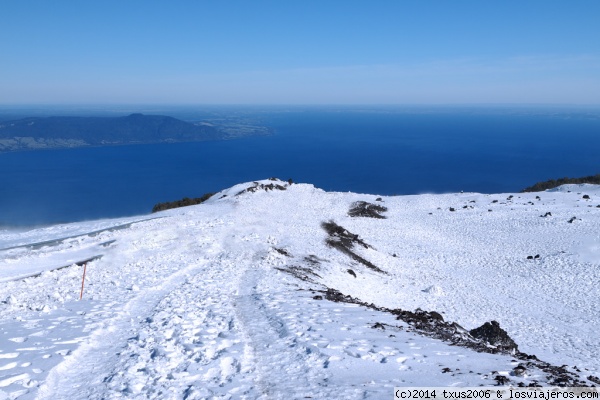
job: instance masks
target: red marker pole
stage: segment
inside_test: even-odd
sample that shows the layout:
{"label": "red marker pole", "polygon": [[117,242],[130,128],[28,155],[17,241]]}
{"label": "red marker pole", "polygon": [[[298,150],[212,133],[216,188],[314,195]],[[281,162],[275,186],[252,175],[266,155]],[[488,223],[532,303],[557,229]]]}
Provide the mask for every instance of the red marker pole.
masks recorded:
{"label": "red marker pole", "polygon": [[86,270],[87,263],[84,263],[84,268],[82,280],[81,291],[80,296],[80,300],[81,300],[83,295],[84,285]]}

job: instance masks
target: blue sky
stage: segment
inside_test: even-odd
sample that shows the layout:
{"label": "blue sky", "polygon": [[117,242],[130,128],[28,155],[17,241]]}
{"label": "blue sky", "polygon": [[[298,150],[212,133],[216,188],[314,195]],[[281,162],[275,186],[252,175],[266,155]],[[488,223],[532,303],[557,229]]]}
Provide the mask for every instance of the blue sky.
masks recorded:
{"label": "blue sky", "polygon": [[51,1],[3,0],[0,5],[0,104],[438,104],[520,103],[581,104],[600,104],[600,0],[408,1],[299,1]]}

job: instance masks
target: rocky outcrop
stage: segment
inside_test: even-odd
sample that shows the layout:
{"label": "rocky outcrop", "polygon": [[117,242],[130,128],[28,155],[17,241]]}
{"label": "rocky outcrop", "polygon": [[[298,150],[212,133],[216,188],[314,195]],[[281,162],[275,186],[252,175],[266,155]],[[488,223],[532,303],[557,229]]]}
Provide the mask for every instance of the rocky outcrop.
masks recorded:
{"label": "rocky outcrop", "polygon": [[502,329],[497,321],[485,322],[482,326],[469,331],[471,336],[499,349],[503,351],[513,352],[518,350],[518,346],[510,337],[505,330]]}
{"label": "rocky outcrop", "polygon": [[366,202],[367,201],[357,201],[351,205],[348,215],[352,217],[365,217],[379,219],[384,219],[387,218],[380,213],[388,211],[387,207]]}

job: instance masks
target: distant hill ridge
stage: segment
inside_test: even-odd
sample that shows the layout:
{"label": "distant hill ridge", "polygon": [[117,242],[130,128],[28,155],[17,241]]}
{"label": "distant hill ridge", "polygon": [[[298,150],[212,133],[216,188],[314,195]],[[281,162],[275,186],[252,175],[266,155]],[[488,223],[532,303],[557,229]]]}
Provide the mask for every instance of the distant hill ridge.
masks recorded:
{"label": "distant hill ridge", "polygon": [[529,192],[537,192],[555,188],[562,185],[569,184],[596,184],[600,185],[600,174],[599,174],[589,176],[577,178],[567,178],[569,177],[560,178],[556,180],[552,179],[544,182],[538,182],[531,186],[526,188],[521,191],[522,193]]}
{"label": "distant hill ridge", "polygon": [[136,114],[120,117],[78,117],[68,116],[34,117],[0,123],[0,151],[7,151],[44,148],[110,145],[143,143],[178,142],[187,142],[222,139],[225,135],[214,127],[204,124],[198,125],[167,116]]}

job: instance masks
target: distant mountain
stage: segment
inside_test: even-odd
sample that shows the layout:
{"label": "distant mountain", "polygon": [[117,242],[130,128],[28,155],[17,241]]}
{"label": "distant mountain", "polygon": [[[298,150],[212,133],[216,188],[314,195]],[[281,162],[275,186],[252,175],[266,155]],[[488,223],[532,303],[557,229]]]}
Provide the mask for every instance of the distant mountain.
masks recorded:
{"label": "distant mountain", "polygon": [[168,116],[135,114],[122,117],[73,117],[67,116],[45,117],[34,117],[0,123],[0,151],[7,151],[49,148],[150,143],[171,142],[188,142],[225,139],[231,136],[210,124],[195,124],[176,119]]}

